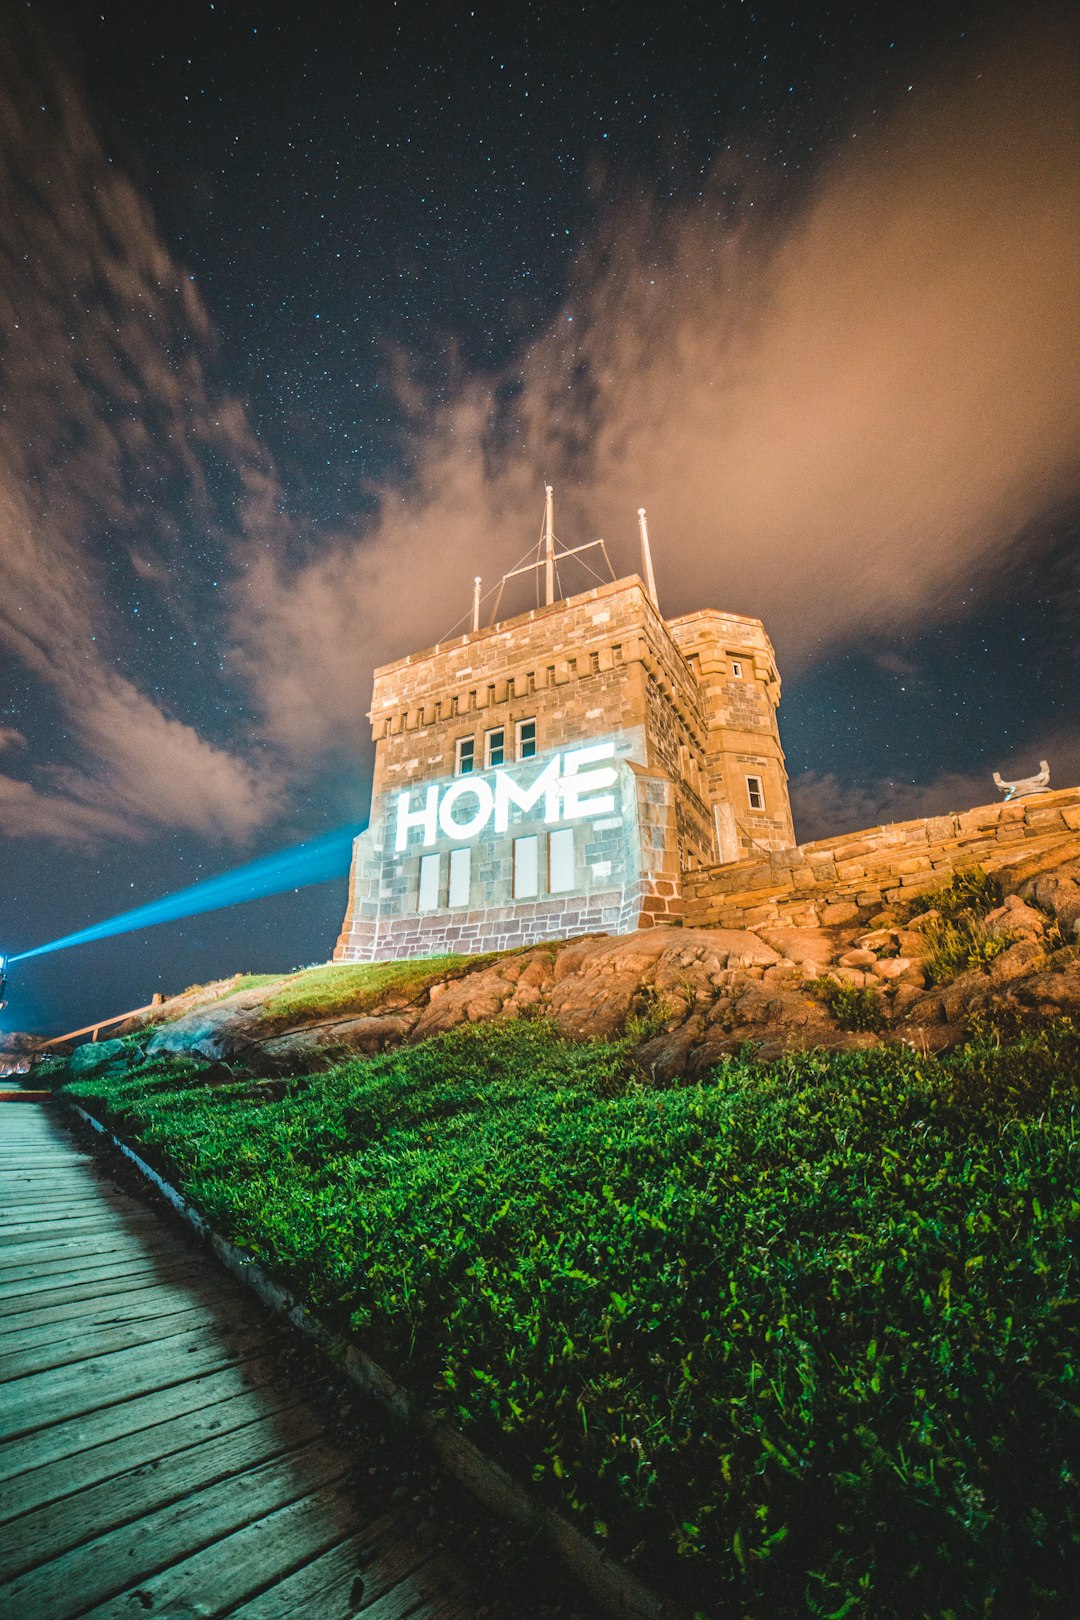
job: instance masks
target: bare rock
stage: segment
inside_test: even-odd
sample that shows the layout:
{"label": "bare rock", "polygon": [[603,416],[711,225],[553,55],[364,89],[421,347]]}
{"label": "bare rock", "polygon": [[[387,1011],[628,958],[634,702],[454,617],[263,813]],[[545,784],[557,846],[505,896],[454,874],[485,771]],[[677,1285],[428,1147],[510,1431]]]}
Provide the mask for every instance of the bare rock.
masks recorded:
{"label": "bare rock", "polygon": [[873,982],[873,976],[858,968],[839,966],[830,970],[829,976],[838,982],[853,988],[865,988],[868,982]]}
{"label": "bare rock", "polygon": [[840,967],[866,970],[874,968],[878,959],[874,951],[866,948],[858,947],[843,953],[839,958]]}
{"label": "bare rock", "polygon": [[860,919],[861,914],[858,906],[846,901],[835,901],[827,904],[820,908],[820,918],[823,925],[828,926],[833,926],[857,923]]}
{"label": "bare rock", "polygon": [[989,964],[989,979],[996,986],[1031,973],[1034,968],[1045,960],[1045,952],[1042,946],[1034,940],[1020,940],[1010,946]]}
{"label": "bare rock", "polygon": [[913,984],[901,984],[895,986],[892,998],[892,1011],[894,1018],[902,1018],[911,1011],[913,1007],[924,999],[923,994],[919,987]]}
{"label": "bare rock", "polygon": [[867,933],[858,937],[855,943],[857,947],[871,951],[876,955],[882,952],[889,952],[895,949],[898,939],[898,935],[896,929],[883,927],[874,929]]}
{"label": "bare rock", "polygon": [[985,925],[991,934],[1010,934],[1023,939],[1038,940],[1046,934],[1046,919],[1040,912],[1028,904],[1018,894],[1011,894],[1006,897],[1002,906],[991,911],[985,918]]}
{"label": "bare rock", "polygon": [[834,936],[820,928],[800,928],[776,925],[771,925],[757,929],[760,938],[785,957],[802,966],[811,961],[820,972],[820,964],[830,962],[836,954],[836,944]]}
{"label": "bare rock", "polygon": [[417,1013],[335,1019],[326,1023],[269,1035],[257,1042],[249,1044],[244,1053],[245,1061],[263,1071],[284,1074],[342,1059],[350,1055],[371,1056],[399,1045],[407,1039],[417,1019]]}
{"label": "bare rock", "polygon": [[1023,868],[1003,878],[1003,883],[1016,882],[1019,895],[1055,918],[1065,938],[1080,937],[1080,860],[1076,857],[1074,844],[1071,849],[1056,853],[1058,858],[1053,865],[1049,865],[1049,857],[1045,856],[1039,864],[1050,867],[1025,878]]}
{"label": "bare rock", "polygon": [[927,954],[928,946],[925,930],[907,927],[897,930],[896,935],[898,954],[909,959],[920,960]]}
{"label": "bare rock", "polygon": [[901,979],[911,966],[910,959],[899,957],[875,959],[872,970],[873,974],[878,978],[886,982]]}

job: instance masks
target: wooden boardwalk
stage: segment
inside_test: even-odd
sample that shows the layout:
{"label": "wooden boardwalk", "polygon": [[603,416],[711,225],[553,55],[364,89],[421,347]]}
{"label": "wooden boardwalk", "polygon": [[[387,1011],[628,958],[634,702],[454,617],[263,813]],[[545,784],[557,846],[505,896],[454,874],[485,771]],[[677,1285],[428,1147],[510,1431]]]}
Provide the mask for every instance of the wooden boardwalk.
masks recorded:
{"label": "wooden boardwalk", "polygon": [[268,1319],[217,1266],[151,1209],[110,1183],[70,1131],[57,1104],[0,1101],[0,1616],[21,1620],[130,1620],[131,1616],[240,1617],[244,1620],[407,1620],[471,1620],[469,1570],[418,1531],[417,1510],[394,1489],[395,1507],[359,1495],[353,1481],[359,1459],[267,1358]]}

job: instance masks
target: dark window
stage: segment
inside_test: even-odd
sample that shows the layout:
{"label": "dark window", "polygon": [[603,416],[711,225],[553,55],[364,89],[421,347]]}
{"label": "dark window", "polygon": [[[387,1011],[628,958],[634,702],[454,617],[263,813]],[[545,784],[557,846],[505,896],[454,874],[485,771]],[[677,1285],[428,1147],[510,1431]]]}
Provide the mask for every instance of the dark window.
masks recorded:
{"label": "dark window", "polygon": [[535,757],[537,750],[536,723],[535,718],[518,721],[516,728],[517,756],[519,760],[529,759]]}
{"label": "dark window", "polygon": [[475,740],[472,736],[457,738],[455,753],[455,774],[461,775],[471,773],[475,768]]}
{"label": "dark window", "polygon": [[485,768],[501,766],[504,762],[505,754],[505,731],[503,727],[499,727],[487,732],[485,736]]}

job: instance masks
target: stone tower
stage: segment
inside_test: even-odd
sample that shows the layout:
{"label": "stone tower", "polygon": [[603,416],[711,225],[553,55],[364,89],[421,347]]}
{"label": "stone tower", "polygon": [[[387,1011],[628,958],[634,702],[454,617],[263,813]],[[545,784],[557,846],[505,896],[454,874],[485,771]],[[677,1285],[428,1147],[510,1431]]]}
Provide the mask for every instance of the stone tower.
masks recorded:
{"label": "stone tower", "polygon": [[589,931],[623,932],[682,917],[682,874],[795,843],[776,713],[781,689],[772,646],[760,620],[705,610],[665,622],[640,577],[630,576],[455,638],[376,669],[370,716],[376,748],[370,827],[355,841],[348,908],[334,957],[340,960],[373,960],[454,951],[472,953]]}

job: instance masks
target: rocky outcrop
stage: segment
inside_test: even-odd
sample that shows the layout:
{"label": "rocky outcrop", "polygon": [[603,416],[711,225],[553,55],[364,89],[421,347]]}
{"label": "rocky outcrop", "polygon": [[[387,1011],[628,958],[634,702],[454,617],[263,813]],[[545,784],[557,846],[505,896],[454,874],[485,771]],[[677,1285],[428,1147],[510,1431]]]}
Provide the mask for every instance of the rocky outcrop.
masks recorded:
{"label": "rocky outcrop", "polygon": [[[567,1036],[602,1039],[629,1035],[642,1068],[660,1078],[696,1074],[748,1041],[765,1058],[796,1048],[840,1049],[898,1040],[931,1052],[953,1046],[986,1020],[999,1025],[1066,1014],[1080,1016],[1080,837],[1064,847],[1034,851],[996,873],[1003,900],[978,921],[986,962],[944,983],[932,983],[941,920],[930,893],[881,910],[868,920],[860,910],[820,908],[813,925],[790,919],[763,921],[756,929],[657,927],[622,936],[595,934],[538,945],[420,975],[377,996],[358,988],[355,1006],[338,993],[332,1015],[313,998],[310,1010],[290,1022],[274,1009],[283,981],[250,988],[241,979],[198,989],[165,1004],[143,1020],[150,1052],[196,1055],[209,1062],[268,1076],[300,1072],[354,1055],[369,1055],[471,1023],[523,1017],[549,1018]],[[118,1041],[77,1052],[75,1064],[120,1060]],[[343,963],[335,972],[361,975],[365,970]]]}

